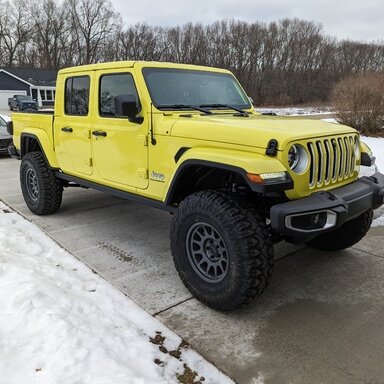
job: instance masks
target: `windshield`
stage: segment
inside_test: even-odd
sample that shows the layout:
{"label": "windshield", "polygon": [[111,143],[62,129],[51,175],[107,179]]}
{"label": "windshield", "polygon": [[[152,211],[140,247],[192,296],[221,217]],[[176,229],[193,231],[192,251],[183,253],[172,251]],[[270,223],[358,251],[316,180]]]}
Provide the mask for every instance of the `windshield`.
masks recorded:
{"label": "windshield", "polygon": [[21,101],[31,101],[33,100],[31,96],[17,95],[16,98],[17,98]]}
{"label": "windshield", "polygon": [[247,109],[251,108],[249,100],[234,77],[230,74],[204,71],[161,68],[143,68],[143,74],[153,102],[154,106],[160,109],[174,109],[179,109],[177,107],[182,106],[186,109],[190,106],[198,107],[201,106],[208,106],[212,109],[221,106],[227,105],[241,109]]}

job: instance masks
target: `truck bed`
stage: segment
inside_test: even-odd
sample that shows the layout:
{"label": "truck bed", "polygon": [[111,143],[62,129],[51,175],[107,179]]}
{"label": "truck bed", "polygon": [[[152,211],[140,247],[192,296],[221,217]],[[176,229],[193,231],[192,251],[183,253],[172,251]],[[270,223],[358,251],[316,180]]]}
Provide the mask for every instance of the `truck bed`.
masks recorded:
{"label": "truck bed", "polygon": [[49,140],[53,145],[52,141],[53,135],[53,127],[54,111],[38,111],[34,112],[28,111],[30,112],[13,112],[11,116],[13,123],[13,137],[14,143],[17,149],[21,148],[20,147],[20,137],[21,133],[25,130],[30,132],[34,130],[44,130]]}

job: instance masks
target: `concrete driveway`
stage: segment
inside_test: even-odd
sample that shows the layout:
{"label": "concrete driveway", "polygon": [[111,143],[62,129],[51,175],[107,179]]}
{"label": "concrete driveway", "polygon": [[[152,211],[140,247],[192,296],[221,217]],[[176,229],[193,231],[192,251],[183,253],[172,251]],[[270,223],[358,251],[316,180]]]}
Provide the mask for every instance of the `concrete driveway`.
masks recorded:
{"label": "concrete driveway", "polygon": [[168,232],[170,219],[169,214],[119,199],[96,191],[73,188],[65,191],[61,210],[56,214],[44,217],[35,216],[27,209],[22,198],[18,178],[19,161],[4,157],[0,157],[0,198],[40,227],[70,252],[83,261],[190,343],[196,350],[239,383],[299,383],[376,384],[384,382],[384,228],[373,228],[363,241],[351,249],[336,253],[326,253],[303,247],[299,248],[283,243],[276,246],[276,266],[273,280],[263,297],[241,310],[230,313],[222,313],[211,310],[194,299],[181,283],[173,266],[169,248]]}

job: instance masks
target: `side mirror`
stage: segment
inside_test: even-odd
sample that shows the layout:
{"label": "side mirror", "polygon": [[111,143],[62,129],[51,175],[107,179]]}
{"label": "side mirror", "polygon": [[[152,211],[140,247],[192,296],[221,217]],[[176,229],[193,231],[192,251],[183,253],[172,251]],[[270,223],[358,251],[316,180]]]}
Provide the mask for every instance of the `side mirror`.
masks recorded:
{"label": "side mirror", "polygon": [[117,117],[128,117],[129,121],[141,124],[143,121],[143,117],[138,117],[139,110],[139,106],[135,96],[133,95],[119,95],[114,97],[115,115]]}

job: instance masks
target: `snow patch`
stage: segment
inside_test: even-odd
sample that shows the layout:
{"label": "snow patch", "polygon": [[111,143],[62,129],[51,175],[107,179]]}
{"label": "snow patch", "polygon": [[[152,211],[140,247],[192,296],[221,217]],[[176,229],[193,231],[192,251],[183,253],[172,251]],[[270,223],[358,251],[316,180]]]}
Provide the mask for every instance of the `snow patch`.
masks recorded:
{"label": "snow patch", "polygon": [[376,157],[376,164],[379,170],[383,172],[384,170],[384,138],[380,138],[370,137],[361,136],[361,141],[362,141],[368,145],[372,151],[374,156]]}
{"label": "snow patch", "polygon": [[279,116],[293,116],[314,115],[320,115],[333,114],[334,112],[331,107],[305,107],[301,108],[293,107],[288,108],[255,108],[256,112],[263,113],[275,113]]}
{"label": "snow patch", "polygon": [[[189,369],[195,376],[196,382],[203,376],[206,383],[234,383],[194,351],[175,334],[103,279],[55,243],[33,224],[27,221],[0,201],[0,360],[1,384],[37,383],[42,384],[73,384],[77,383],[108,384],[154,384],[179,383],[177,375],[182,375]],[[157,336],[161,337],[161,345],[155,342]]]}
{"label": "snow patch", "polygon": [[263,375],[259,374],[257,378],[253,378],[251,384],[264,384],[264,379]]}
{"label": "snow patch", "polygon": [[339,124],[336,118],[327,118],[323,119],[320,120],[331,123]]}
{"label": "snow patch", "polygon": [[384,214],[381,216],[380,216],[372,221],[372,223],[371,227],[377,227],[384,226]]}

